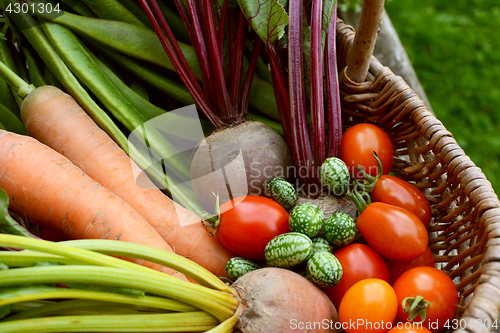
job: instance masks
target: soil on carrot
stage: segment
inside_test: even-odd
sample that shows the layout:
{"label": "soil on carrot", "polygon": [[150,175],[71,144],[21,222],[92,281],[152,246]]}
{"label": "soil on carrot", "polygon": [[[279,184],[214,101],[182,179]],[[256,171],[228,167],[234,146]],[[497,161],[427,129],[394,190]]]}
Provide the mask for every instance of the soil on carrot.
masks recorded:
{"label": "soil on carrot", "polygon": [[409,56],[437,117],[454,136],[467,155],[481,168],[497,193],[500,194],[500,101],[500,33],[500,3],[495,0],[388,0],[385,7]]}

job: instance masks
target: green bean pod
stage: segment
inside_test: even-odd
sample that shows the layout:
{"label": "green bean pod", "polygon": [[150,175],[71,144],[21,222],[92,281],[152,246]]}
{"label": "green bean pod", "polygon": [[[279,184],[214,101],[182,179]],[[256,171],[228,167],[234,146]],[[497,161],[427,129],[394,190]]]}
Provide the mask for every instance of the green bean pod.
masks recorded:
{"label": "green bean pod", "polygon": [[35,87],[39,87],[43,86],[47,84],[43,75],[35,59],[31,53],[27,48],[23,47],[22,50],[27,62],[30,81]]}
{"label": "green bean pod", "polygon": [[110,20],[120,21],[128,23],[146,28],[146,25],[124,6],[120,2],[116,0],[81,0],[100,18]]}

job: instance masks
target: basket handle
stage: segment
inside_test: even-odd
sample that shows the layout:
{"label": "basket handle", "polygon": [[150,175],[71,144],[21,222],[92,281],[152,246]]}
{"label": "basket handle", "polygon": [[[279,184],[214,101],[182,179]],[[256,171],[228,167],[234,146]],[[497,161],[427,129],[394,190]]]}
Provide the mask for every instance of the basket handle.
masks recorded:
{"label": "basket handle", "polygon": [[349,53],[346,71],[346,75],[352,80],[359,83],[363,82],[366,80],[371,61],[376,39],[382,20],[384,9],[384,0],[364,0],[357,30],[354,38],[352,47]]}

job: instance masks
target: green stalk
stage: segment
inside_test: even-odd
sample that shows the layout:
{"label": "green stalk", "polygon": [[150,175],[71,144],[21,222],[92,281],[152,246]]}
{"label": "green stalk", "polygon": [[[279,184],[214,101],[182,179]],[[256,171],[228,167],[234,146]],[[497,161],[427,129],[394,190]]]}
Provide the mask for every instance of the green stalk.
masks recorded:
{"label": "green stalk", "polygon": [[0,242],[1,246],[18,249],[37,251],[72,259],[77,263],[84,263],[88,265],[94,265],[120,268],[138,271],[148,272],[152,274],[157,274],[164,275],[166,274],[127,261],[86,250],[72,247],[57,243],[53,243],[39,239],[37,239],[14,235],[0,234]]}
{"label": "green stalk", "polygon": [[117,303],[129,305],[133,305],[139,307],[146,307],[179,312],[197,311],[197,308],[179,301],[161,297],[149,296],[140,296],[124,295],[106,292],[102,292],[76,289],[58,288],[52,288],[55,290],[36,292],[38,293],[21,294],[16,296],[3,299],[0,299],[0,306],[11,305],[11,304],[34,301],[48,299],[74,299],[91,300],[104,302]]}
{"label": "green stalk", "polygon": [[36,88],[32,85],[28,84],[15,73],[6,65],[0,61],[0,74],[9,85],[16,91],[17,95],[23,98],[29,93]]}
{"label": "green stalk", "polygon": [[15,304],[14,303],[11,307],[11,312],[12,314],[16,314],[21,312],[28,311],[35,309],[37,309],[44,306],[53,304],[56,302],[50,301],[38,301],[34,302],[27,302]]}
{"label": "green stalk", "polygon": [[61,283],[82,283],[92,285],[101,285],[135,289],[156,295],[173,299],[194,306],[211,314],[222,322],[233,315],[238,305],[238,301],[234,295],[208,288],[178,279],[165,274],[159,275],[146,272],[110,267],[86,266],[72,265],[70,266],[47,266],[20,268],[0,271],[0,287],[8,287],[38,284]]}
{"label": "green stalk", "polygon": [[40,252],[25,250],[27,251],[0,251],[0,261],[4,264],[9,267],[23,267],[32,266],[40,262],[49,262],[65,264],[73,264],[84,265],[88,263],[72,258]]}
{"label": "green stalk", "polygon": [[238,321],[239,317],[243,311],[243,307],[241,306],[240,305],[232,317],[226,320],[221,323],[216,327],[207,332],[212,333],[232,333],[234,328]]}
{"label": "green stalk", "polygon": [[0,331],[4,333],[23,333],[28,332],[32,333],[61,332],[188,332],[203,332],[216,326],[218,322],[215,318],[204,312],[190,312],[186,313],[149,314],[123,315],[83,315],[25,319],[26,320],[11,321],[0,323]]}
{"label": "green stalk", "polygon": [[[0,253],[0,259],[5,260],[7,265],[14,263],[8,259],[16,256],[28,262],[33,260],[42,261],[59,261],[57,256],[62,257],[65,263],[73,263],[123,268],[164,276],[165,274],[130,262],[109,256],[114,255],[126,256],[146,260],[163,265],[178,271],[190,277],[202,285],[232,294],[233,290],[223,283],[211,273],[199,265],[188,259],[173,253],[143,245],[110,240],[79,240],[53,243],[42,240],[10,235],[0,234],[0,246],[42,252],[53,256],[46,257],[36,252],[23,251],[12,254],[6,253]],[[63,258],[69,258],[74,262],[70,262]]]}
{"label": "green stalk", "polygon": [[38,317],[42,317],[52,315],[63,315],[69,312],[85,310],[92,310],[102,314],[104,309],[108,313],[112,310],[117,310],[124,309],[122,310],[133,309],[131,310],[139,309],[142,311],[156,312],[161,310],[150,308],[142,308],[144,307],[125,304],[91,300],[79,299],[55,302],[34,308],[28,309],[16,314],[3,319],[4,322]]}
{"label": "green stalk", "polygon": [[210,272],[201,266],[188,259],[163,250],[149,247],[141,244],[117,242],[106,240],[73,240],[58,243],[73,247],[101,253],[109,255],[131,257],[149,261],[171,268],[182,273],[191,278],[201,285],[211,288],[232,293],[232,289]]}

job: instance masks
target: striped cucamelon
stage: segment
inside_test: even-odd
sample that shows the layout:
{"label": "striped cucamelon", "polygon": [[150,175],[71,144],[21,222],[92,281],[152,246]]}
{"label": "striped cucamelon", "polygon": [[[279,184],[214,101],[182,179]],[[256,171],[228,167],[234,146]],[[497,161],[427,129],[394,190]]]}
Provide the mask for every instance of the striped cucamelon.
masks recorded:
{"label": "striped cucamelon", "polygon": [[341,265],[337,258],[331,253],[327,252],[315,252],[307,262],[307,266],[306,270],[309,280],[321,288],[326,288],[331,287],[337,285],[340,281],[343,274],[343,270]]}
{"label": "striped cucamelon", "polygon": [[326,220],[324,226],[324,234],[327,240],[331,243],[336,246],[343,246],[348,244],[352,242],[356,234],[356,225],[353,219],[348,215],[344,213],[335,213]]}
{"label": "striped cucamelon", "polygon": [[245,258],[239,257],[234,257],[227,261],[225,268],[227,274],[229,278],[234,281],[236,280],[245,274],[260,268],[260,266],[254,262]]}
{"label": "striped cucamelon", "polygon": [[312,238],[313,246],[313,253],[320,252],[332,252],[333,248],[332,244],[326,239],[322,237],[314,237],[316,238]]}
{"label": "striped cucamelon", "polygon": [[281,205],[283,208],[288,209],[294,206],[297,200],[297,193],[293,185],[284,179],[280,178],[273,178],[266,184],[266,195]]}
{"label": "striped cucamelon", "polygon": [[285,268],[289,268],[304,262],[311,256],[313,249],[313,245],[310,238],[303,234],[295,232],[291,232],[276,236],[268,243],[265,249],[265,258],[269,266]]}
{"label": "striped cucamelon", "polygon": [[289,218],[289,227],[290,231],[295,232],[301,233],[310,237],[314,237],[322,230],[324,222],[324,215],[322,211],[319,207],[312,203],[307,202],[296,206],[290,211]]}
{"label": "striped cucamelon", "polygon": [[349,187],[350,181],[350,176],[349,171],[345,163],[340,159],[335,157],[331,157],[324,161],[320,168],[320,180],[323,186],[330,190],[333,194],[337,196],[341,196],[347,193]]}

